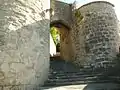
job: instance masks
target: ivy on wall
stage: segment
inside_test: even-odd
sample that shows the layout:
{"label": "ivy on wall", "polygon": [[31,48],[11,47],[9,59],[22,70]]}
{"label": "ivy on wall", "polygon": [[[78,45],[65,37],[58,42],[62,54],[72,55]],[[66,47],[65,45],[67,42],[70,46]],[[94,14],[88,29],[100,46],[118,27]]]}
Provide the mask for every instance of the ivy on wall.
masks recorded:
{"label": "ivy on wall", "polygon": [[79,23],[83,18],[83,17],[80,11],[78,10],[76,10],[75,13],[75,18],[76,16]]}
{"label": "ivy on wall", "polygon": [[55,2],[57,0],[50,0],[50,4],[51,8],[54,8]]}

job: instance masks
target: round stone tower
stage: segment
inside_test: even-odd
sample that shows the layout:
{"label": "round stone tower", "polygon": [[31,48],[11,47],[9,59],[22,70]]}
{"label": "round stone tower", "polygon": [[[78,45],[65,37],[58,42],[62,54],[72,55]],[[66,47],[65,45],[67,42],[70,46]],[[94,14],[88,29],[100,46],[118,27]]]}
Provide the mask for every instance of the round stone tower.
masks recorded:
{"label": "round stone tower", "polygon": [[118,38],[118,21],[116,16],[115,11],[113,7],[114,7],[114,5],[108,2],[104,1],[95,1],[97,2],[92,2],[84,5],[77,9],[78,15],[79,13],[81,17],[82,15],[82,19],[80,16],[81,19],[78,19],[80,18],[76,16],[77,26],[76,26],[77,28],[75,32],[78,34],[76,35],[75,35],[77,39],[76,41],[79,45],[76,46],[76,54],[75,56],[76,62],[80,62],[80,64],[90,64],[97,65],[97,63],[106,62],[110,62],[114,60],[114,58],[119,51]]}

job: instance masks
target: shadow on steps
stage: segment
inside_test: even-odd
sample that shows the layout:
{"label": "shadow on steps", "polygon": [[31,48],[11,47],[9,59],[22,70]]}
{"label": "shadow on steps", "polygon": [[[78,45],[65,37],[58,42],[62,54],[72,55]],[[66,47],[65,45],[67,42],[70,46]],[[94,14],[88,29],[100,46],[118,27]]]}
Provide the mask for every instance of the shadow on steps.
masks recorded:
{"label": "shadow on steps", "polygon": [[53,57],[55,58],[51,58],[50,63],[50,69],[53,71],[57,71],[58,72],[62,71],[67,72],[75,72],[79,71],[79,68],[75,66],[72,62],[69,62],[64,60],[59,57]]}

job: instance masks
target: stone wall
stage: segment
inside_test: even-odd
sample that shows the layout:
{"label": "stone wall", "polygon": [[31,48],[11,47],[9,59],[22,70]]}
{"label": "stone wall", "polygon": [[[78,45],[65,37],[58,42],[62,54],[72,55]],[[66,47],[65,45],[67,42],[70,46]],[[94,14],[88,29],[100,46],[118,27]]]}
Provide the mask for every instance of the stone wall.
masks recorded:
{"label": "stone wall", "polygon": [[[56,24],[63,24],[68,23],[66,26],[70,28],[60,28],[61,33],[61,37],[65,37],[65,40],[62,40],[62,38],[61,39],[61,57],[65,59],[65,60],[70,59],[79,65],[90,64],[96,64],[103,61],[112,61],[118,52],[119,48],[118,21],[112,4],[108,2],[104,1],[97,1],[86,4],[76,9],[75,5],[73,4],[74,5],[63,3],[64,2],[55,1],[53,7],[54,14],[51,19],[51,23],[54,22],[54,26]],[[68,45],[67,43],[66,45],[66,39],[67,40]],[[56,21],[60,21],[61,22],[56,22]]]}
{"label": "stone wall", "polygon": [[51,25],[57,27],[57,28],[60,32],[60,54],[61,58],[67,61],[69,61],[73,60],[73,55],[74,55],[72,51],[71,33],[69,32],[71,32],[70,28],[71,30],[72,18],[72,5],[62,2],[58,1],[56,1],[50,0],[52,1],[51,4],[51,9],[53,10],[52,12],[54,13],[51,13]]}
{"label": "stone wall", "polygon": [[70,25],[72,22],[71,21],[72,13],[72,9],[71,5],[63,2],[57,1],[53,0],[55,1],[52,0],[53,2],[52,1],[53,5],[51,5],[52,13],[53,11],[51,18],[51,24],[54,23],[59,22],[65,25],[66,26],[70,27]]}
{"label": "stone wall", "polygon": [[74,22],[73,29],[73,38],[75,50],[76,53],[74,59],[79,65],[90,64],[96,64],[103,61],[112,61],[114,57],[115,57],[118,52],[119,48],[118,35],[118,21],[112,4],[104,1],[96,1],[98,2],[94,2],[84,5],[77,10],[81,16],[83,16],[84,17],[80,20],[79,18],[81,17],[76,17],[74,14],[75,21],[77,21],[78,22]]}
{"label": "stone wall", "polygon": [[38,84],[42,85],[47,78],[48,74],[49,66],[49,43],[48,45],[49,39],[49,26],[50,22],[49,17],[49,12],[46,12],[46,9],[49,9],[49,1],[43,0],[0,0],[0,90],[36,90]]}

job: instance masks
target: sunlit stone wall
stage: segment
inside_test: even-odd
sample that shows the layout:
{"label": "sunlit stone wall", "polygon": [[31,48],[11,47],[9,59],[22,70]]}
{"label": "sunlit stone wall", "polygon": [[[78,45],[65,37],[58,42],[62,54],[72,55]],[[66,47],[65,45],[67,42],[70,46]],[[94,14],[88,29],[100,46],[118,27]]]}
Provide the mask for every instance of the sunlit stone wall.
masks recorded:
{"label": "sunlit stone wall", "polygon": [[46,9],[50,8],[49,0],[0,0],[0,90],[36,90],[38,84],[42,85],[47,78],[48,74],[49,66],[49,25],[50,24],[49,19],[49,13]]}
{"label": "sunlit stone wall", "polygon": [[73,32],[73,39],[75,44],[74,45],[76,50],[74,51],[76,52],[75,59],[76,63],[80,65],[91,65],[89,64],[99,65],[96,63],[104,62],[102,61],[110,62],[115,59],[113,58],[116,57],[117,54],[119,50],[119,46],[118,27],[118,22],[113,6],[115,6],[111,4],[111,3],[103,1],[97,1],[95,2],[89,3],[79,8],[78,9],[79,14],[83,17],[81,20],[79,19],[80,17],[75,16],[76,20],[76,23],[74,23]]}

